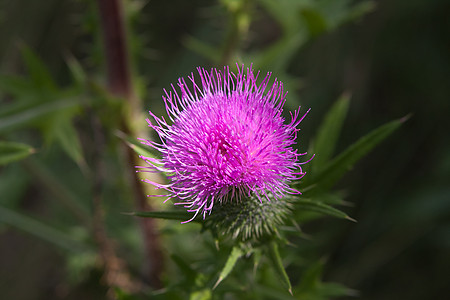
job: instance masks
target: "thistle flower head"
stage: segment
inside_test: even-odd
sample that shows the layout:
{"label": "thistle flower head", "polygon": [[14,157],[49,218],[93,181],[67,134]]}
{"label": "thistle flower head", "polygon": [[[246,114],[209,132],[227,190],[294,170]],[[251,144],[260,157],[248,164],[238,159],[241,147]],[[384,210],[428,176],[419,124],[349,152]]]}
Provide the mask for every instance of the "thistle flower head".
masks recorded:
{"label": "thistle flower head", "polygon": [[149,181],[147,182],[166,190],[169,198],[179,198],[177,205],[183,205],[196,216],[200,213],[204,216],[211,214],[215,204],[225,205],[229,202],[238,203],[251,198],[260,201],[277,201],[289,194],[299,194],[289,184],[303,176],[299,157],[307,153],[299,153],[293,147],[297,136],[298,126],[306,114],[300,117],[299,110],[292,112],[287,122],[281,114],[286,98],[282,83],[275,79],[273,83],[269,84],[271,73],[267,73],[260,83],[256,83],[260,72],[255,74],[251,67],[245,70],[239,67],[236,75],[226,67],[222,70],[198,68],[199,82],[192,73],[187,82],[182,77],[178,81],[178,88],[172,87],[172,91],[165,91],[164,101],[169,121],[150,112],[151,118],[147,119],[148,124],[159,135],[160,141],[140,140],[160,152],[161,158],[142,157],[150,164],[144,170],[149,171],[166,172],[169,181],[166,186]]}

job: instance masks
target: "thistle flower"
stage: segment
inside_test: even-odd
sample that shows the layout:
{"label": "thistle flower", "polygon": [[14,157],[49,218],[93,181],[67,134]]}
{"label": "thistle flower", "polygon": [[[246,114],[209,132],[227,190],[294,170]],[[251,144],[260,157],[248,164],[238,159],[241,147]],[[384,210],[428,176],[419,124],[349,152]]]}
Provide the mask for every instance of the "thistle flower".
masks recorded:
{"label": "thistle flower", "polygon": [[289,194],[299,194],[300,192],[290,187],[290,183],[304,176],[301,165],[307,162],[299,162],[299,157],[307,153],[299,153],[293,146],[297,137],[298,126],[308,112],[301,116],[298,110],[290,113],[290,120],[286,122],[281,113],[287,97],[282,83],[276,79],[269,85],[271,73],[267,73],[261,83],[257,83],[259,72],[255,74],[251,67],[246,70],[239,68],[236,75],[226,67],[222,70],[197,68],[201,83],[195,80],[192,72],[188,79],[189,87],[184,78],[178,79],[178,89],[172,85],[172,91],[166,92],[163,98],[169,121],[150,112],[151,119],[147,119],[148,124],[159,136],[160,142],[140,139],[144,143],[161,153],[161,158],[141,157],[150,164],[143,171],[166,173],[169,182],[165,185],[145,180],[158,188],[166,189],[168,198],[177,198],[181,201],[174,205],[182,205],[194,214],[191,220],[201,213],[204,218],[212,212],[214,205],[226,206],[227,203],[241,203],[250,199],[258,199],[261,203],[269,201],[278,201]]}

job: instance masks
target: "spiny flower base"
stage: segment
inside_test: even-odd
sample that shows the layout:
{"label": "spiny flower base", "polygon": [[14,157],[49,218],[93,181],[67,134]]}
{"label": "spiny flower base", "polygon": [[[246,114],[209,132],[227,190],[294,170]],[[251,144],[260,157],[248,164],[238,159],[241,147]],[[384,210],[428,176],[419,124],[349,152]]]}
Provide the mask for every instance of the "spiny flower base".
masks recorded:
{"label": "spiny flower base", "polygon": [[245,198],[238,202],[234,201],[223,202],[216,205],[210,216],[204,220],[204,224],[203,228],[211,230],[213,234],[218,237],[231,238],[236,241],[260,241],[267,237],[272,237],[278,234],[278,227],[284,224],[287,218],[291,213],[293,204],[291,197],[286,197],[281,199],[277,199],[269,194],[268,197],[270,201],[264,197],[253,196]]}

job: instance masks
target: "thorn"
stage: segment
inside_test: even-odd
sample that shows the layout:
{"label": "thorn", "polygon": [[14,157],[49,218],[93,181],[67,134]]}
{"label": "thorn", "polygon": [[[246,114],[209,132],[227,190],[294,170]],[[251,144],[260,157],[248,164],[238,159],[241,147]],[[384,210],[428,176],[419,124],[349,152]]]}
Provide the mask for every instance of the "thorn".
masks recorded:
{"label": "thorn", "polygon": [[137,214],[134,212],[122,212],[119,214],[131,216],[135,216]]}
{"label": "thorn", "polygon": [[349,100],[352,96],[352,92],[347,90],[343,92],[341,96],[341,98],[343,98]]}
{"label": "thorn", "polygon": [[292,297],[293,295],[292,288],[289,288],[288,290],[291,295]]}
{"label": "thorn", "polygon": [[357,223],[357,220],[354,219],[348,216],[346,216],[345,219],[346,219],[353,222]]}
{"label": "thorn", "polygon": [[223,277],[219,277],[219,278],[215,284],[212,289],[214,290],[220,283],[223,279]]}
{"label": "thorn", "polygon": [[219,241],[220,240],[216,239],[215,239],[214,243],[215,241],[215,246],[218,251],[220,250]]}
{"label": "thorn", "polygon": [[413,113],[410,113],[400,119],[399,121],[402,123],[404,123],[413,116]]}

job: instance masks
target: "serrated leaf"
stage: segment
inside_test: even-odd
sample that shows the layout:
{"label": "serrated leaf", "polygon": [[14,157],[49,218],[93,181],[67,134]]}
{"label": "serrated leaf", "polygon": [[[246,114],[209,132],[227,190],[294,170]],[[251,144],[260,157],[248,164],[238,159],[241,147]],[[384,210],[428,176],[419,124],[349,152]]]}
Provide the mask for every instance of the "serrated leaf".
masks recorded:
{"label": "serrated leaf", "polygon": [[20,160],[25,158],[34,152],[33,148],[30,146],[22,143],[10,142],[0,141],[0,165],[4,165],[12,162]]}
{"label": "serrated leaf", "polygon": [[[149,211],[145,212],[136,212],[128,213],[131,215],[141,217],[151,218],[155,218],[171,220],[176,220],[185,221],[190,220],[193,216],[191,212],[183,211]],[[191,222],[200,222],[202,218],[196,218],[190,221]]]}
{"label": "serrated leaf", "polygon": [[282,260],[279,252],[278,245],[275,241],[271,241],[268,247],[268,257],[272,264],[280,280],[284,286],[289,292],[292,296],[292,288],[289,277],[288,276],[282,263]]}
{"label": "serrated leaf", "polygon": [[314,152],[315,156],[311,164],[312,171],[315,173],[323,167],[327,163],[334,152],[340,133],[344,121],[347,115],[350,99],[350,94],[344,93],[335,103],[330,109],[319,128],[314,144]]}
{"label": "serrated leaf", "polygon": [[355,220],[350,217],[345,213],[324,203],[303,198],[296,198],[298,199],[294,202],[296,206],[297,205],[299,210],[305,210],[315,212],[339,218],[350,220],[356,222]]}
{"label": "serrated leaf", "polygon": [[[389,136],[396,130],[409,118],[407,117],[392,121],[377,128],[361,138],[349,147],[329,163],[317,174],[313,174],[311,181],[309,184],[311,187],[315,185],[314,189],[321,188],[319,189],[327,190],[333,186],[355,163],[381,142]],[[308,189],[308,186],[303,188]]]}
{"label": "serrated leaf", "polygon": [[234,246],[220,274],[218,279],[213,288],[214,290],[219,284],[219,283],[223,281],[229,274],[233,269],[237,261],[244,253],[242,249],[238,246]]}
{"label": "serrated leaf", "polygon": [[85,251],[89,248],[84,244],[72,239],[66,234],[45,224],[41,222],[24,215],[3,207],[0,207],[0,222],[7,224],[30,234],[48,242],[59,247],[72,252],[76,252]]}

